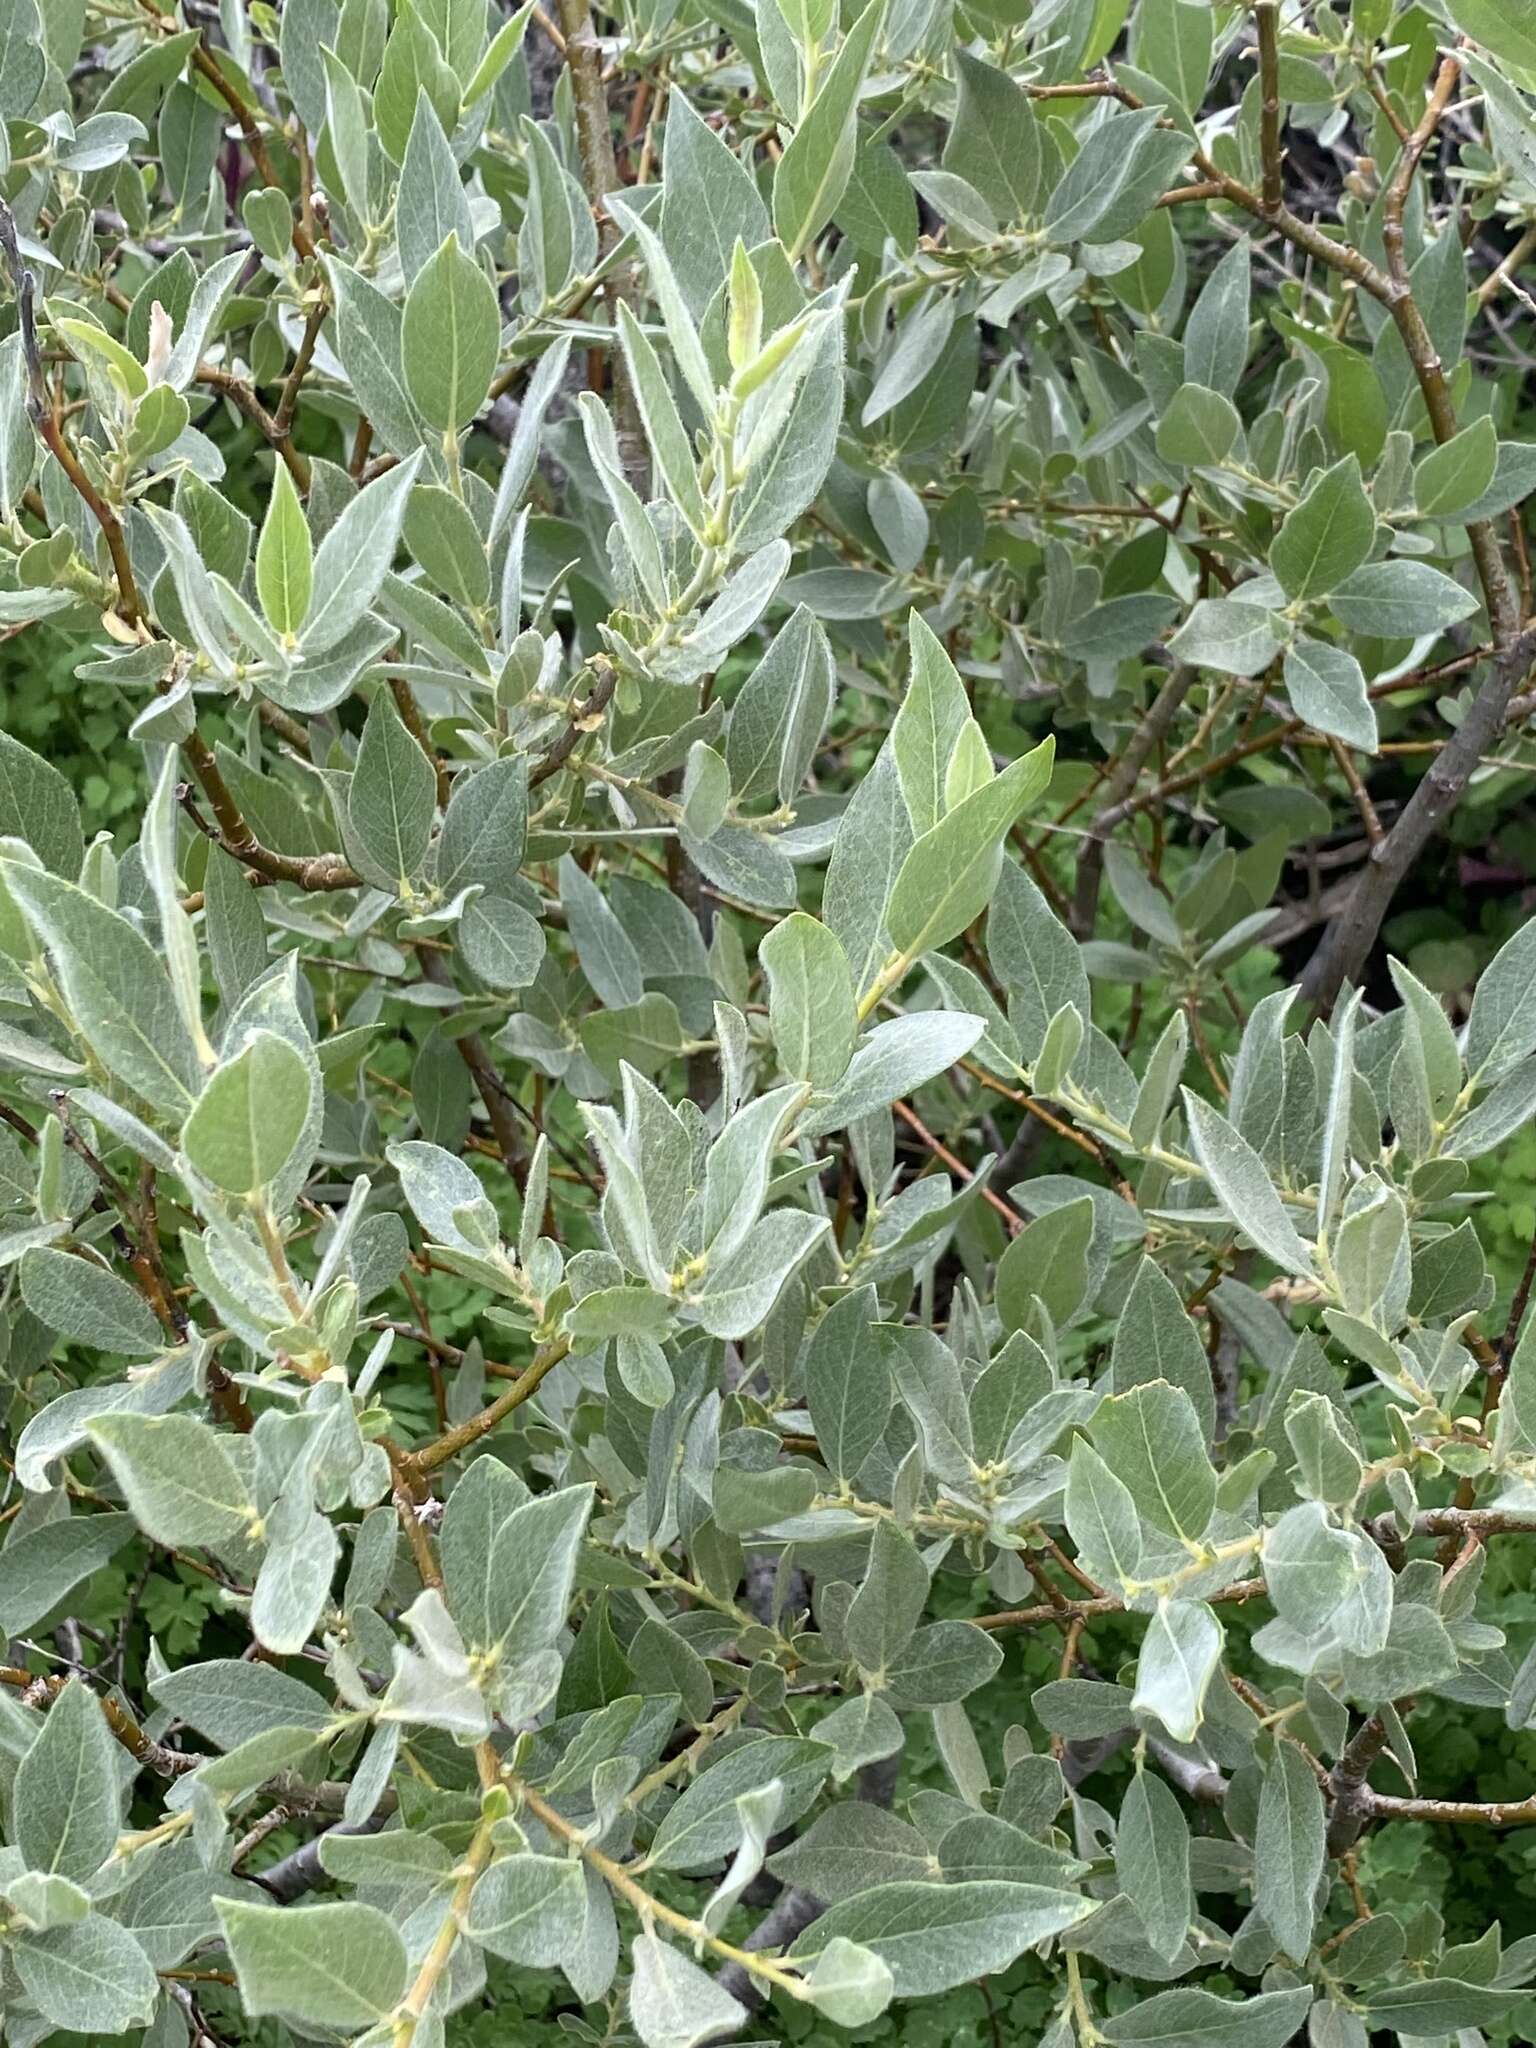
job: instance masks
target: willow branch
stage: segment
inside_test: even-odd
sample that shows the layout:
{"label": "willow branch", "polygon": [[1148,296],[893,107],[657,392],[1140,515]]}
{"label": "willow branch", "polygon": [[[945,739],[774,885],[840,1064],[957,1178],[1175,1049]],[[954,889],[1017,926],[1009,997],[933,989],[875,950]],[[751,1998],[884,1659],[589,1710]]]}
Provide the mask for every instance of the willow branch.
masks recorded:
{"label": "willow branch", "polygon": [[[1451,1535],[1482,1538],[1504,1534],[1536,1534],[1536,1511],[1448,1507],[1422,1511],[1405,1537],[1391,1514],[1380,1515],[1362,1525],[1364,1533],[1385,1550],[1398,1553],[1411,1538]],[[1075,1601],[1064,1596],[1039,1605],[974,1617],[974,1625],[990,1632],[1003,1632],[1074,1618],[1090,1620],[1130,1611],[1122,1598],[1107,1594]],[[1240,1604],[1267,1596],[1267,1582],[1260,1576],[1237,1581],[1222,1590],[1202,1596],[1209,1604]]]}
{"label": "willow branch", "polygon": [[[182,743],[182,751],[214,813],[217,828],[212,835],[223,850],[270,881],[291,883],[311,893],[363,887],[365,878],[338,853],[303,856],[286,855],[269,848],[258,839],[228,785],[213,751],[196,731]],[[207,831],[207,822],[199,817],[196,821]]]}
{"label": "willow branch", "polygon": [[[1460,800],[1474,768],[1503,725],[1510,702],[1536,658],[1536,635],[1523,631],[1494,522],[1481,519],[1467,524],[1468,541],[1486,606],[1493,643],[1493,663],[1468,712],[1420,782],[1393,829],[1375,846],[1343,910],[1331,923],[1303,975],[1302,992],[1318,1013],[1329,1009],[1343,984],[1358,978],[1400,883],[1428,841],[1440,830]],[[1438,351],[1412,291],[1404,245],[1404,214],[1414,175],[1454,95],[1461,73],[1459,59],[1445,58],[1420,120],[1403,146],[1382,202],[1382,236],[1387,259],[1387,304],[1415,374],[1435,440],[1442,445],[1457,433],[1457,413]]]}
{"label": "willow branch", "polygon": [[[1074,1601],[1065,1597],[1027,1608],[974,1617],[974,1625],[989,1632],[1003,1632],[1073,1619],[1089,1620],[1129,1612],[1126,1602],[1117,1596],[1102,1596]],[[1266,1582],[1262,1577],[1238,1581],[1219,1591],[1200,1596],[1208,1604],[1239,1604],[1268,1595]]]}
{"label": "willow branch", "polygon": [[594,661],[595,679],[585,699],[574,709],[566,726],[544,757],[530,770],[528,781],[530,789],[543,783],[562,768],[581,738],[599,727],[616,689],[618,678],[618,669],[606,661]]}
{"label": "willow branch", "polygon": [[1367,1783],[1370,1768],[1386,1746],[1387,1730],[1381,1714],[1370,1715],[1348,1744],[1328,1777],[1330,1809],[1326,1841],[1328,1855],[1336,1857],[1345,1854],[1358,1838],[1369,1815],[1371,1795]]}
{"label": "willow branch", "polygon": [[1091,936],[1097,912],[1106,843],[1146,761],[1169,730],[1195,678],[1196,670],[1182,665],[1172,669],[1119,756],[1104,788],[1104,801],[1094,819],[1079,857],[1072,912],[1072,928],[1081,939]]}
{"label": "willow branch", "polygon": [[1412,1538],[1449,1535],[1486,1537],[1503,1534],[1536,1534],[1536,1512],[1490,1508],[1446,1507],[1421,1511],[1415,1518],[1406,1538],[1399,1531],[1395,1518],[1389,1514],[1378,1516],[1363,1524],[1364,1532],[1384,1549],[1393,1550]]}
{"label": "willow branch", "polygon": [[[228,108],[237,125],[257,171],[267,186],[281,188],[281,183],[261,131],[249,106],[228,78],[204,40],[200,40],[191,50],[191,64]],[[139,0],[140,10],[166,34],[177,33],[177,21],[169,13],[163,13],[153,0]],[[292,246],[300,257],[309,257],[315,253],[314,241],[304,224],[296,219],[292,229]]]}
{"label": "willow branch", "polygon": [[1262,210],[1269,219],[1278,214],[1283,203],[1283,164],[1281,142],[1277,0],[1260,0],[1255,9],[1261,88],[1261,116]]}
{"label": "willow branch", "polygon": [[[469,1031],[455,1040],[460,1057],[476,1086],[503,1161],[508,1171],[516,1176],[523,1159],[524,1149],[511,1095],[481,1034]],[[439,954],[425,949],[419,954],[424,977],[440,987],[452,987],[450,972]]]}
{"label": "willow branch", "polygon": [[[138,1762],[164,1777],[184,1775],[208,1760],[203,1755],[172,1750],[154,1741],[111,1694],[95,1694],[114,1737]],[[41,1708],[51,1705],[67,1687],[68,1679],[57,1673],[41,1676],[18,1667],[0,1666],[0,1686],[21,1693],[24,1703]]]}
{"label": "willow branch", "polygon": [[290,431],[280,428],[273,414],[269,412],[253,388],[245,379],[216,365],[202,362],[195,371],[195,380],[227,398],[259,431],[283,461],[301,495],[307,495],[311,479],[309,462],[294,446]]}
{"label": "willow branch", "polygon": [[[1266,223],[1291,244],[1320,263],[1347,276],[1383,304],[1389,303],[1390,282],[1385,273],[1359,250],[1335,240],[1315,224],[1303,220],[1282,204],[1272,215],[1266,211],[1262,195],[1222,170],[1203,149],[1196,147],[1190,157],[1205,182],[1215,188],[1211,196],[1220,198]],[[1026,87],[1032,99],[1108,97],[1135,111],[1145,104],[1136,94],[1110,78],[1068,84]]]}
{"label": "willow branch", "polygon": [[570,1352],[570,1339],[563,1336],[554,1340],[540,1351],[514,1384],[478,1413],[415,1453],[408,1453],[405,1462],[418,1473],[435,1470],[497,1427],[502,1420],[530,1398],[542,1381]]}
{"label": "willow branch", "polygon": [[1442,1824],[1499,1827],[1536,1824],[1536,1797],[1517,1802],[1461,1802],[1386,1795],[1367,1790],[1362,1794],[1369,1817],[1382,1820],[1407,1820]]}
{"label": "willow branch", "polygon": [[[442,1978],[452,1960],[477,1882],[490,1863],[494,1852],[494,1811],[485,1806],[466,1853],[457,1868],[457,1882],[438,1931],[421,1964],[409,1990],[393,2017],[391,2048],[410,2048]],[[500,1760],[493,1746],[487,1740],[476,1745],[476,1762],[483,1792],[500,1781]]]}
{"label": "willow branch", "polygon": [[[975,1177],[972,1169],[928,1129],[921,1119],[906,1101],[899,1099],[892,1104],[893,1112],[914,1134],[932,1155],[967,1184]],[[1024,1218],[988,1184],[982,1187],[982,1198],[1002,1220],[1010,1236],[1016,1235],[1024,1226]]]}
{"label": "willow branch", "polygon": [[[583,185],[598,226],[600,260],[608,258],[622,237],[606,202],[622,185],[616,160],[601,50],[596,37],[589,0],[560,0],[560,25],[563,32],[564,55],[571,79]],[[616,430],[622,464],[631,486],[643,497],[648,495],[649,447],[621,353],[615,348],[610,359]],[[621,267],[607,279],[603,288],[616,322],[618,302],[633,296],[630,273]]]}
{"label": "willow branch", "polygon": [[711,1933],[702,1923],[676,1910],[648,1892],[626,1868],[587,1840],[585,1834],[530,1787],[519,1783],[514,1788],[525,1808],[553,1835],[577,1853],[640,1917],[643,1926],[650,1928],[657,1922],[684,1936],[689,1942],[742,1969],[771,1987],[801,2001],[809,1997],[803,1980],[794,1970],[771,1958],[738,1947]]}
{"label": "willow branch", "polygon": [[1514,244],[1492,272],[1482,282],[1477,289],[1476,298],[1479,307],[1486,306],[1512,279],[1514,274],[1536,247],[1536,222],[1526,226]]}

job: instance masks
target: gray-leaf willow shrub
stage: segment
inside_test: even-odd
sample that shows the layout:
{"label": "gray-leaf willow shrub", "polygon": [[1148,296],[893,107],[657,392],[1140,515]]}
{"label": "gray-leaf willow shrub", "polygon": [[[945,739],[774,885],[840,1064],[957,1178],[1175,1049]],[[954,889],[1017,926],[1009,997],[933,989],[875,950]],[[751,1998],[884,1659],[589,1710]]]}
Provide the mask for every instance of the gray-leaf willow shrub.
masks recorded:
{"label": "gray-leaf willow shrub", "polygon": [[[1467,789],[1519,758],[1530,595],[1519,508],[1536,475],[1502,339],[1536,233],[1536,32],[1514,0],[1215,5],[1176,0],[626,0],[602,18],[464,0],[1,0],[0,623],[73,640],[79,676],[113,686],[145,793],[136,843],[92,839],[57,768],[0,738],[0,1172],[9,1492],[0,1562],[0,2000],[9,2044],[133,2033],[163,2048],[270,2019],[260,2038],[431,2048],[515,1966],[550,1973],[582,2039],[689,2048],[808,2005],[833,2032],[1034,1958],[1052,2048],[1479,2040],[1536,1973],[1536,1941],[1446,1944],[1438,1916],[1372,1913],[1357,1858],[1382,1820],[1529,1822],[1536,1814],[1418,1797],[1410,1711],[1434,1700],[1532,1718],[1536,1678],[1478,1609],[1487,1542],[1536,1528],[1536,1343],[1492,1308],[1467,1171],[1536,1110],[1536,923],[1515,933],[1459,1016],[1375,943],[1398,885]],[[1298,991],[1273,976],[1275,922],[1318,935]],[[155,1633],[186,1587],[202,1588],[203,1641]],[[1018,1638],[1049,1647],[1048,1683],[1001,1675]],[[81,1607],[114,1559],[122,1612]]]}

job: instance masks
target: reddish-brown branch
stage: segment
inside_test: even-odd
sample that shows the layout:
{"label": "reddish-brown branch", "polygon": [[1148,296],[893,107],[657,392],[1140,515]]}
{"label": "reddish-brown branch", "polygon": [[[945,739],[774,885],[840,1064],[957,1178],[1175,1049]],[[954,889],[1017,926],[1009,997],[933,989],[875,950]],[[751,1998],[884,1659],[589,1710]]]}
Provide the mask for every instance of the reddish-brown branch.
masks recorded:
{"label": "reddish-brown branch", "polygon": [[30,406],[36,431],[55,458],[71,484],[98,523],[104,537],[118,590],[118,610],[130,628],[142,625],[143,610],[122,526],[116,515],[96,489],[64,433],[61,423],[43,404]]}
{"label": "reddish-brown branch", "polygon": [[[201,40],[191,50],[191,62],[200,75],[229,108],[257,170],[267,187],[282,187],[259,126],[249,106],[228,78],[205,42]],[[168,35],[177,31],[177,23],[169,13],[163,13],[153,0],[139,0],[141,11]],[[302,221],[296,221],[292,230],[292,244],[298,256],[309,257],[315,253],[314,239]]]}
{"label": "reddish-brown branch", "polygon": [[309,312],[294,362],[284,386],[272,421],[274,442],[280,449],[289,440],[301,388],[310,366],[320,331],[328,310],[326,299],[322,293]]}
{"label": "reddish-brown branch", "polygon": [[284,855],[264,846],[257,838],[227,784],[214,752],[196,731],[182,745],[182,751],[212,809],[218,827],[214,835],[226,852],[270,881],[289,882],[311,893],[363,887],[365,878],[336,853],[307,856]]}
{"label": "reddish-brown branch", "polygon": [[[974,1172],[931,1132],[906,1102],[898,1100],[893,1106],[895,1113],[938,1160],[968,1184],[974,1177]],[[1001,1197],[989,1187],[982,1188],[982,1198],[1003,1220],[1010,1234],[1015,1234],[1024,1227],[1024,1219]]]}
{"label": "reddish-brown branch", "polygon": [[1373,848],[1382,842],[1384,834],[1375,806],[1350,752],[1336,736],[1328,735],[1329,749],[1352,795],[1368,841]]}
{"label": "reddish-brown branch", "polygon": [[971,1061],[963,1059],[957,1064],[985,1088],[1000,1095],[1093,1158],[1103,1169],[1117,1190],[1134,1200],[1131,1190],[1108,1153],[1092,1138],[1057,1116],[1036,1097],[1002,1081]]}

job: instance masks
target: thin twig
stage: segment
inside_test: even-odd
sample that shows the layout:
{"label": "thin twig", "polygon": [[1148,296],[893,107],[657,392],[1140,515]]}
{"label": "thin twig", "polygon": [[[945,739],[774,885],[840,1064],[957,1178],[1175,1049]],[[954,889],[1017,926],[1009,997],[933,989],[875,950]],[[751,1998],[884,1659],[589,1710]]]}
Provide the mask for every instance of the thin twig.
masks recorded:
{"label": "thin twig", "polygon": [[[571,79],[583,185],[598,225],[600,259],[609,256],[620,240],[618,225],[608,208],[609,197],[623,188],[617,165],[601,55],[588,0],[560,0],[563,52]],[[645,496],[650,463],[647,439],[622,355],[616,349],[611,356],[611,374],[617,436],[622,464],[631,486]],[[604,291],[617,322],[617,303],[632,296],[632,279],[626,266],[619,266],[605,282]]]}
{"label": "thin twig", "polygon": [[1166,736],[1197,674],[1192,666],[1179,665],[1170,672],[1121,752],[1104,788],[1104,800],[1089,829],[1088,839],[1079,857],[1071,923],[1078,938],[1091,937],[1096,916],[1107,841],[1147,759]]}
{"label": "thin twig", "polygon": [[[520,1170],[524,1163],[524,1148],[516,1118],[517,1104],[505,1085],[488,1047],[478,1032],[461,1033],[455,1041],[461,1059],[473,1079],[492,1128],[503,1163],[520,1186]],[[418,953],[424,978],[445,989],[452,986],[451,974],[440,954],[425,948]]]}
{"label": "thin twig", "polygon": [[598,729],[615,692],[618,680],[618,668],[604,659],[595,658],[591,665],[595,673],[592,687],[584,700],[573,708],[566,726],[545,755],[529,772],[528,785],[531,790],[556,774],[569,758],[579,740]]}
{"label": "thin twig", "polygon": [[1329,747],[1355,802],[1368,842],[1373,848],[1381,843],[1385,835],[1375,806],[1350,752],[1335,735],[1327,735]]}
{"label": "thin twig", "polygon": [[[894,1112],[914,1133],[935,1157],[968,1184],[974,1177],[973,1171],[931,1132],[906,1102],[899,1100],[893,1104]],[[1001,1216],[1010,1234],[1015,1234],[1024,1227],[1024,1219],[988,1185],[982,1188],[982,1199]]]}

